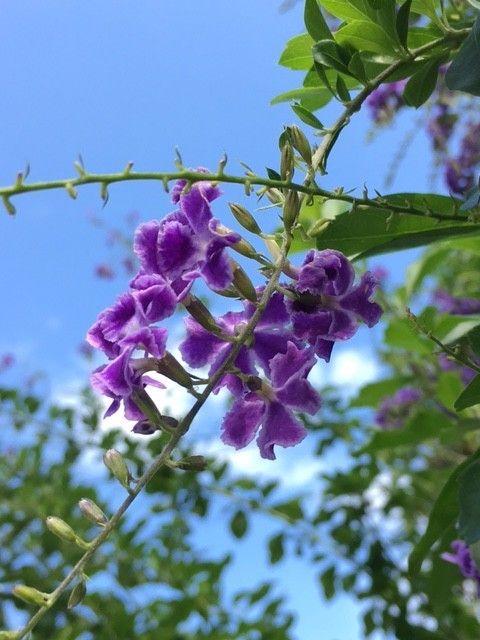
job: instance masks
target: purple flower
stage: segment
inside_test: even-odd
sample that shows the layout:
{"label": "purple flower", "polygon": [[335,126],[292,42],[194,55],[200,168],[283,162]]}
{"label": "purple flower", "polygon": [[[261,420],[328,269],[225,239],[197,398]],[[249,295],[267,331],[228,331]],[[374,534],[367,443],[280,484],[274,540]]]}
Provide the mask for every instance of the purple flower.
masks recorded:
{"label": "purple flower", "polygon": [[239,397],[227,413],[222,424],[222,441],[238,449],[246,446],[259,430],[257,441],[261,456],[267,459],[275,459],[274,446],[291,447],[301,442],[306,435],[305,427],[293,416],[292,409],[302,410],[310,414],[316,413],[320,406],[320,397],[306,379],[316,360],[312,349],[300,349],[292,342],[288,342],[286,353],[275,355],[270,361],[270,371],[271,387],[257,378],[252,390]]}
{"label": "purple flower", "polygon": [[448,313],[456,315],[468,315],[480,312],[480,298],[463,298],[455,297],[448,293],[447,291],[438,289],[434,292],[433,297],[434,301],[438,306],[439,310],[444,313]]}
{"label": "purple flower", "polygon": [[442,553],[441,558],[446,561],[458,566],[463,577],[476,580],[478,593],[480,596],[480,572],[475,563],[471,555],[469,548],[465,542],[461,540],[454,540],[451,544],[454,553]]}
{"label": "purple flower", "polygon": [[[160,221],[152,221],[139,226],[135,235],[134,250],[140,260],[141,268],[140,274],[160,274],[169,281],[180,299],[186,296],[194,279],[201,277],[212,290],[221,290],[227,288],[232,282],[233,274],[228,257],[223,250],[240,240],[239,235],[224,228],[212,215],[209,203],[220,194],[219,189],[208,183],[195,183],[186,194],[182,192],[184,186],[174,189],[174,201],[179,203],[179,209]],[[136,278],[132,286],[139,288]]]}
{"label": "purple flower", "polygon": [[357,329],[359,320],[363,320],[371,328],[381,318],[382,310],[378,304],[370,300],[377,286],[377,280],[369,271],[363,275],[358,285],[354,286],[355,273],[351,264],[341,252],[333,250],[316,251],[312,250],[307,253],[303,265],[298,269],[297,280],[292,290],[298,294],[298,300],[289,303],[293,326],[294,335],[298,338],[306,341],[314,347],[317,355],[328,362],[335,341],[348,339],[353,336]]}
{"label": "purple flower", "polygon": [[415,404],[419,402],[422,398],[422,393],[418,390],[412,387],[407,386],[400,389],[391,397],[385,398],[380,405],[375,416],[375,421],[378,426],[385,430],[401,429],[407,419],[411,415]]}
{"label": "purple flower", "polygon": [[158,276],[145,281],[145,288],[138,291],[123,294],[117,299],[116,303],[102,312],[87,334],[87,341],[94,347],[101,349],[110,358],[116,358],[126,346],[134,346],[144,349],[155,357],[162,357],[164,351],[166,338],[166,330],[159,328],[150,328],[150,324],[161,320],[173,314],[176,307],[176,295],[168,283]]}
{"label": "purple flower", "polygon": [[112,415],[118,410],[122,400],[124,404],[125,416],[128,420],[142,421],[147,418],[135,403],[135,396],[143,392],[145,386],[149,384],[161,388],[165,388],[161,383],[143,375],[150,367],[146,359],[132,359],[133,346],[123,350],[118,357],[94,370],[91,375],[91,384],[94,390],[103,395],[112,399],[112,402],[105,413],[105,417]]}
{"label": "purple flower", "polygon": [[406,82],[405,80],[384,84],[371,93],[367,100],[367,104],[370,110],[371,116],[375,123],[380,124],[387,124],[401,107],[405,104],[403,98],[403,92]]}

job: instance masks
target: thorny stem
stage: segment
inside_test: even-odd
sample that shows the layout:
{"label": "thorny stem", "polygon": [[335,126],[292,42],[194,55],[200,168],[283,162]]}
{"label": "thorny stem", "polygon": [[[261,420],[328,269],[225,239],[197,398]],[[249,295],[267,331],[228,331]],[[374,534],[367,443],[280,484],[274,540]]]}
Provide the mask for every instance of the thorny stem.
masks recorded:
{"label": "thorny stem", "polygon": [[480,374],[480,366],[479,366],[473,362],[466,356],[445,344],[438,338],[434,335],[432,331],[423,325],[419,320],[416,315],[412,313],[410,309],[406,307],[406,313],[408,318],[416,329],[437,345],[444,353],[450,356],[458,362]]}
{"label": "thorny stem", "polygon": [[[324,169],[326,160],[341,131],[348,123],[353,114],[358,111],[369,94],[406,62],[411,62],[421,55],[449,41],[456,40],[461,41],[471,30],[467,29],[448,35],[411,51],[402,59],[392,64],[372,81],[351,101],[329,131],[325,135],[322,143],[315,152],[303,185],[295,184],[286,181],[272,180],[249,175],[245,177],[224,175],[223,170],[216,174],[209,174],[185,171],[174,173],[132,173],[130,163],[124,172],[119,174],[87,174],[81,166],[80,176],[72,180],[61,180],[50,182],[35,183],[28,185],[24,183],[23,176],[19,176],[13,186],[0,188],[0,197],[9,211],[13,208],[9,200],[11,196],[34,191],[64,188],[75,198],[75,186],[94,183],[101,184],[102,196],[110,183],[132,180],[157,180],[168,186],[169,180],[184,179],[191,183],[202,181],[226,182],[244,185],[248,193],[252,184],[293,190],[303,193],[302,199],[307,195],[317,195],[385,209],[385,205],[377,200],[358,199],[342,194],[336,194],[320,189],[314,185],[314,176],[318,169]],[[161,452],[129,491],[128,495],[96,538],[91,541],[88,549],[49,597],[48,605],[38,609],[25,626],[15,632],[15,640],[21,640],[30,632],[60,598],[77,576],[82,575],[91,557],[110,535],[129,507],[147,484],[168,461],[177,444],[189,429],[194,419],[227,369],[232,366],[243,345],[252,337],[253,332],[278,284],[279,277],[286,265],[289,251],[293,238],[291,231],[285,229],[280,254],[254,313],[239,335],[228,356],[209,381],[205,388],[189,411],[180,422]],[[428,215],[425,211],[408,207],[389,206],[389,210],[398,213],[412,213],[416,215]],[[440,219],[452,219],[442,215]]]}
{"label": "thorny stem", "polygon": [[[0,195],[9,213],[14,214],[15,210],[10,200],[13,196],[40,191],[64,189],[92,184],[104,185],[132,181],[152,181],[166,184],[171,181],[184,180],[192,184],[202,181],[274,188],[281,190],[292,190],[310,197],[317,196],[325,199],[343,201],[357,208],[368,207],[384,211],[387,216],[392,213],[428,217],[441,221],[470,222],[470,217],[457,214],[456,202],[452,197],[452,214],[439,214],[427,208],[414,207],[406,201],[405,204],[395,204],[382,197],[375,198],[357,197],[337,190],[331,191],[310,184],[302,184],[281,180],[270,179],[255,175],[238,176],[221,173],[202,173],[186,170],[175,172],[125,172],[106,174],[86,173],[82,176],[47,182],[22,183],[0,188]],[[318,152],[322,149],[322,157],[331,150],[333,132],[327,132],[313,159],[317,168],[320,164]],[[347,120],[359,109],[357,97],[343,113],[349,113]],[[343,116],[336,124],[337,128],[343,128],[347,122]],[[377,85],[375,85],[364,96],[365,88],[361,93],[363,101]]]}

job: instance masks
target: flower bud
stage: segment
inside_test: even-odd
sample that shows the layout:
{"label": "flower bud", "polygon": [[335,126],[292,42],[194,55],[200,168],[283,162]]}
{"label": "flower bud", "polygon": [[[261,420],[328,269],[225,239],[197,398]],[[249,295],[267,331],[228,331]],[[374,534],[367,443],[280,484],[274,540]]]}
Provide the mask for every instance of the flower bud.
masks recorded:
{"label": "flower bud", "polygon": [[198,472],[207,469],[208,463],[204,456],[198,455],[192,455],[181,460],[175,463],[176,468],[186,471],[194,471]]}
{"label": "flower bud", "polygon": [[27,603],[36,605],[41,607],[49,605],[50,594],[45,593],[38,590],[32,587],[20,584],[15,586],[12,590],[13,595],[17,597]]}
{"label": "flower bud", "polygon": [[104,526],[108,522],[108,518],[100,508],[99,506],[95,504],[92,500],[86,498],[82,498],[79,502],[79,507],[82,514],[90,521],[95,524],[100,526]]}
{"label": "flower bud", "polygon": [[305,135],[301,129],[297,125],[293,125],[289,128],[290,134],[290,138],[293,145],[305,162],[310,166],[312,162],[312,153],[310,145]]}
{"label": "flower bud", "polygon": [[292,148],[290,144],[286,144],[282,147],[281,156],[281,160],[280,171],[281,179],[285,181],[289,181],[292,179],[294,172],[294,156]]}
{"label": "flower bud", "polygon": [[71,526],[66,523],[65,521],[60,518],[52,516],[46,517],[46,524],[49,530],[57,536],[62,539],[68,542],[77,543],[77,536]]}
{"label": "flower bud", "polygon": [[67,607],[69,610],[79,605],[83,600],[86,594],[86,587],[85,583],[82,579],[81,581],[77,583],[71,592],[68,600]]}
{"label": "flower bud", "polygon": [[283,210],[283,220],[286,231],[290,231],[297,220],[300,209],[300,202],[297,191],[289,191],[287,194]]}
{"label": "flower bud", "polygon": [[233,283],[243,297],[252,302],[257,303],[257,294],[254,286],[250,279],[244,270],[235,261],[231,260],[231,265],[233,269]]}
{"label": "flower bud", "polygon": [[282,256],[280,248],[275,240],[274,236],[264,237],[264,242],[274,261],[279,260]]}
{"label": "flower bud", "polygon": [[261,234],[261,230],[256,221],[247,209],[240,205],[236,203],[229,203],[230,210],[239,224],[252,233],[257,234],[257,235]]}
{"label": "flower bud", "polygon": [[221,329],[217,324],[214,317],[200,300],[192,296],[188,296],[183,301],[184,306],[193,318],[204,328],[208,331],[216,335],[222,335]]}
{"label": "flower bud", "polygon": [[172,380],[182,386],[190,390],[193,386],[191,377],[181,364],[168,350],[163,357],[157,361],[157,365],[156,370],[161,374]]}
{"label": "flower bud", "polygon": [[103,456],[104,463],[118,481],[128,490],[130,483],[130,474],[127,466],[121,454],[116,449],[109,449]]}
{"label": "flower bud", "polygon": [[265,193],[269,201],[273,204],[280,204],[282,203],[284,199],[282,194],[279,189],[274,188],[271,188],[267,190],[266,189]]}
{"label": "flower bud", "polygon": [[239,241],[231,245],[231,249],[242,255],[246,257],[253,258],[257,257],[259,255],[251,243],[242,238]]}

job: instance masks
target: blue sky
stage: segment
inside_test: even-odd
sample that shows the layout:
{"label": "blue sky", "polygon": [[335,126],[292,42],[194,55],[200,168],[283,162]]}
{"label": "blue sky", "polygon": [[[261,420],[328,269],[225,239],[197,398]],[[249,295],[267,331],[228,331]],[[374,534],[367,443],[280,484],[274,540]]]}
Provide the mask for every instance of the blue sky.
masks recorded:
{"label": "blue sky", "polygon": [[[229,153],[229,171],[241,173],[240,160],[261,172],[265,166],[278,166],[277,138],[284,124],[297,121],[287,105],[269,107],[272,96],[301,84],[302,74],[285,70],[275,64],[287,39],[303,30],[301,2],[285,15],[278,12],[280,0],[248,1],[233,3],[217,0],[178,3],[162,0],[82,2],[75,0],[2,2],[2,37],[0,41],[0,70],[3,94],[0,103],[0,184],[12,183],[17,172],[30,162],[32,181],[73,176],[73,162],[80,152],[88,169],[107,172],[121,170],[130,159],[139,170],[171,170],[175,147],[179,148],[187,165],[214,167],[224,152]],[[87,375],[75,350],[94,318],[127,285],[127,278],[110,282],[95,280],[92,268],[107,255],[103,235],[88,222],[87,214],[94,213],[110,223],[122,219],[130,211],[138,211],[143,221],[166,214],[172,208],[160,185],[149,182],[112,186],[108,205],[102,210],[98,188],[83,188],[75,202],[59,191],[40,193],[16,198],[17,217],[0,216],[0,291],[5,309],[0,321],[0,353],[13,350],[19,357],[20,367],[46,370],[55,384]],[[384,133],[373,145],[365,146],[367,118],[360,113],[342,137],[330,159],[330,172],[321,182],[328,187],[381,187],[386,165],[412,121],[409,115],[401,119],[396,131]],[[320,603],[318,591],[305,566],[290,562],[275,570],[299,614],[298,635],[303,640],[317,640],[321,628],[323,640],[356,640],[359,636],[354,617],[356,609],[344,599],[328,605]],[[399,173],[394,190],[425,190],[430,169],[428,153],[418,153],[418,144]],[[240,582],[251,578],[253,566],[258,566],[258,576],[269,571],[264,562],[265,552],[250,535],[243,552],[248,564],[236,568],[231,579]],[[397,278],[407,259],[398,255],[385,261]],[[246,202],[241,190],[226,188],[226,200],[237,200],[255,208],[255,201]],[[322,122],[330,122],[338,108],[332,104],[322,115]],[[368,336],[363,333],[356,346],[369,349]],[[215,214],[221,218],[224,212],[218,205]],[[273,213],[262,212],[265,221]],[[209,531],[198,534],[208,540]]]}

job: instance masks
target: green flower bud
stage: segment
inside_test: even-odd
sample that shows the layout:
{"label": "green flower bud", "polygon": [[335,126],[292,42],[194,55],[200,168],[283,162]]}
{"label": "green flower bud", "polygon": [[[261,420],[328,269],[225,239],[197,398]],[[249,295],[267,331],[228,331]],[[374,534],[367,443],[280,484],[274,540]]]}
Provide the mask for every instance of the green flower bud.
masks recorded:
{"label": "green flower bud", "polygon": [[82,498],[79,502],[79,507],[82,514],[90,521],[95,524],[100,526],[104,526],[108,522],[108,518],[100,508],[91,500],[86,498]]}
{"label": "green flower bud", "polygon": [[190,295],[183,299],[183,304],[192,317],[203,327],[208,331],[218,336],[223,335],[220,327],[216,323],[215,319],[204,304],[198,299]]}
{"label": "green flower bud", "polygon": [[121,454],[116,449],[109,449],[103,456],[104,463],[114,476],[127,490],[129,489],[131,477],[127,466]]}
{"label": "green flower bud", "polygon": [[180,363],[171,353],[167,351],[164,357],[158,360],[156,369],[159,373],[176,382],[180,385],[190,390],[193,386],[191,377]]}
{"label": "green flower bud", "polygon": [[194,471],[198,472],[207,469],[208,463],[204,456],[198,455],[192,455],[181,460],[175,463],[176,468],[187,471]]}
{"label": "green flower bud", "polygon": [[299,153],[305,162],[310,166],[312,162],[312,153],[310,145],[305,135],[297,125],[293,125],[289,128],[290,134],[290,138],[294,147]]}
{"label": "green flower bud", "polygon": [[286,231],[290,231],[292,227],[295,223],[298,217],[300,209],[300,203],[297,191],[289,191],[287,194],[283,210],[283,220]]}
{"label": "green flower bud", "polygon": [[266,189],[265,193],[269,201],[273,204],[280,204],[282,203],[284,199],[282,194],[281,191],[275,188],[271,188],[267,190]]}
{"label": "green flower bud", "polygon": [[239,241],[231,245],[231,249],[232,249],[241,255],[246,256],[244,257],[254,258],[258,256],[258,254],[254,247],[249,242],[242,238]]}
{"label": "green flower bud", "polygon": [[45,593],[38,590],[32,587],[20,584],[15,586],[12,590],[13,595],[17,597],[27,603],[36,605],[41,607],[48,606],[49,602],[50,594]]}
{"label": "green flower bud", "polygon": [[250,279],[246,273],[235,261],[231,260],[231,265],[233,269],[233,283],[236,288],[243,297],[252,302],[257,303],[257,295],[253,284]]}
{"label": "green flower bud", "polygon": [[272,257],[274,261],[279,260],[282,256],[280,248],[273,236],[264,237],[264,241],[268,250]]}
{"label": "green flower bud", "polygon": [[76,534],[70,525],[58,517],[50,516],[46,518],[46,524],[49,530],[61,539],[74,544],[85,550],[89,548],[89,544]]}
{"label": "green flower bud", "polygon": [[256,221],[247,209],[240,205],[236,203],[229,203],[230,210],[239,224],[252,233],[259,235],[261,234],[261,230]]}
{"label": "green flower bud", "polygon": [[289,181],[292,179],[294,172],[294,156],[292,148],[290,144],[286,144],[282,147],[281,156],[281,160],[280,171],[281,179],[285,181]]}
{"label": "green flower bud", "polygon": [[77,583],[71,592],[68,600],[67,607],[69,610],[79,605],[83,600],[87,592],[85,583],[82,579],[81,581]]}

